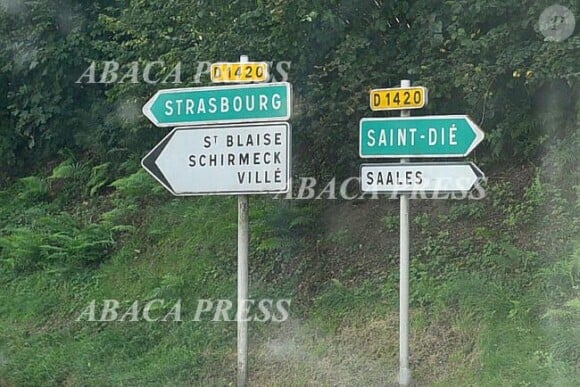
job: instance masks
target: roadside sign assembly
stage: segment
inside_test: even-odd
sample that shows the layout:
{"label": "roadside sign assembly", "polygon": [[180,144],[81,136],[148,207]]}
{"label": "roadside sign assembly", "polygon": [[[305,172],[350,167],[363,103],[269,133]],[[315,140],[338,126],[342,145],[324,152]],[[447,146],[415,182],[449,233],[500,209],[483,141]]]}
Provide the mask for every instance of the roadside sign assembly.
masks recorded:
{"label": "roadside sign assembly", "polygon": [[[245,307],[248,298],[249,222],[249,194],[287,193],[291,186],[291,125],[287,123],[292,113],[292,86],[288,82],[261,83],[159,90],[143,106],[143,114],[158,127],[175,127],[142,160],[142,167],[175,196],[208,195],[238,195],[238,266],[237,303],[238,308],[237,329],[237,386],[243,387],[247,386],[248,328]],[[231,83],[264,82],[269,79],[269,68],[267,62],[248,62],[247,56],[241,56],[239,62],[226,62],[214,63],[211,67],[211,78],[213,82]]]}
{"label": "roadside sign assembly", "polygon": [[359,157],[364,158],[400,159],[400,163],[362,164],[360,168],[360,187],[362,192],[379,193],[389,193],[391,197],[400,198],[400,251],[399,320],[399,386],[409,386],[411,382],[411,371],[409,363],[409,247],[410,243],[409,230],[409,199],[419,193],[419,198],[437,198],[439,193],[451,194],[458,193],[464,194],[470,191],[485,177],[475,164],[470,162],[411,162],[409,158],[453,158],[464,157],[471,153],[484,139],[484,132],[466,115],[425,116],[411,117],[409,109],[423,108],[427,102],[428,90],[423,87],[410,87],[410,80],[401,80],[401,87],[370,90],[370,108],[374,111],[401,110],[401,117],[369,118],[361,118],[359,126]]}

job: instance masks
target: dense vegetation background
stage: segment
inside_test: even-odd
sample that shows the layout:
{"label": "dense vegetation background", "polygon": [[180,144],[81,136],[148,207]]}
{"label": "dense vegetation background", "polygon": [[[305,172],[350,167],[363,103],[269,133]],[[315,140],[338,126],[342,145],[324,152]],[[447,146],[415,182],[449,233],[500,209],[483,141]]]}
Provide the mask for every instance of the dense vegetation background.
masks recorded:
{"label": "dense vegetation background", "polygon": [[[580,38],[577,32],[562,42],[545,41],[537,22],[548,1],[211,1],[5,1],[0,2],[0,385],[62,385],[229,384],[235,371],[235,323],[191,323],[175,324],[74,322],[80,312],[92,299],[146,300],[156,298],[189,300],[193,306],[198,298],[235,298],[235,201],[231,198],[172,198],[139,167],[139,160],[167,131],[154,127],[140,114],[143,103],[159,88],[198,86],[209,83],[207,74],[196,84],[195,73],[199,61],[236,61],[242,53],[254,60],[288,61],[288,79],[295,93],[293,125],[294,175],[339,179],[358,174],[358,120],[370,116],[367,93],[371,88],[396,86],[401,78],[429,88],[429,106],[415,114],[470,114],[486,133],[486,139],[473,156],[488,176],[487,199],[475,202],[413,201],[412,293],[413,325],[412,362],[419,385],[574,385],[580,365],[579,230],[578,209],[580,129]],[[378,384],[396,380],[397,248],[396,201],[361,201],[360,205],[339,201],[298,202],[255,198],[252,202],[252,296],[293,298],[292,322],[278,326],[252,324],[251,377],[255,384]],[[94,61],[99,79],[107,60],[120,63],[119,79],[137,62],[139,82],[76,83]],[[154,74],[162,80],[182,63],[181,85],[143,83],[143,68],[149,61],[163,61]],[[561,1],[577,18],[580,12],[575,2]]]}

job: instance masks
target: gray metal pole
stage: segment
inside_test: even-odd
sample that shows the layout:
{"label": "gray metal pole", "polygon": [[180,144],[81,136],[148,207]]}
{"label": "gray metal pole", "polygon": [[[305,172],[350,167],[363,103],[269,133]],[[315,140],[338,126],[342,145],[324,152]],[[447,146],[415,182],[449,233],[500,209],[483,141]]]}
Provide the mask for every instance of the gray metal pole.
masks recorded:
{"label": "gray metal pole", "polygon": [[249,244],[249,199],[248,195],[238,195],[238,278],[237,305],[238,315],[237,322],[238,378],[238,387],[245,387],[247,383],[247,379],[248,327],[245,304],[248,297],[248,266]]}
{"label": "gray metal pole", "polygon": [[[238,195],[238,273],[237,296],[237,372],[237,387],[244,387],[247,385],[248,375],[248,325],[246,313],[246,301],[248,298],[248,268],[249,246],[249,195]],[[240,58],[240,62],[244,63],[248,61],[248,57],[243,54]]]}
{"label": "gray metal pole", "polygon": [[[400,365],[399,374],[399,386],[409,386],[411,379],[411,372],[409,366],[409,347],[408,342],[409,330],[408,326],[409,302],[409,195],[401,195],[400,198],[400,306],[399,339],[399,361]],[[401,80],[401,87],[410,87],[410,80]],[[403,110],[400,117],[410,117],[410,111],[408,110]],[[401,162],[408,162],[408,159],[401,159]]]}

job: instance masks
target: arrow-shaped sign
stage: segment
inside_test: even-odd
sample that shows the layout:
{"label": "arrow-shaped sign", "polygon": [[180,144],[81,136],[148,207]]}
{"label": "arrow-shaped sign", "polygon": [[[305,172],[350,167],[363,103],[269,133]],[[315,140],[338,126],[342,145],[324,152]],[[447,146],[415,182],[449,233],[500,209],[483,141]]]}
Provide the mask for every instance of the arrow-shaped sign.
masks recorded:
{"label": "arrow-shaped sign", "polygon": [[191,125],[249,122],[282,121],[289,120],[291,113],[291,86],[286,82],[272,83],[173,89],[160,90],[143,106],[143,114],[158,127],[167,127]]}
{"label": "arrow-shaped sign", "polygon": [[177,128],[172,131],[143,158],[142,166],[167,189],[176,196],[216,194],[251,194],[284,193],[289,189],[290,169],[290,125],[285,122],[275,124],[265,124],[225,126]]}
{"label": "arrow-shaped sign", "polygon": [[459,162],[455,163],[412,163],[390,164],[361,164],[361,191],[366,192],[395,193],[402,194],[425,193],[465,193],[471,191],[474,187],[484,176],[481,170],[474,164],[470,162]]}
{"label": "arrow-shaped sign", "polygon": [[451,115],[445,116],[396,117],[390,118],[362,118],[360,124],[359,150],[361,158],[400,158],[423,157],[463,157],[469,154],[484,138],[484,133],[467,115]]}

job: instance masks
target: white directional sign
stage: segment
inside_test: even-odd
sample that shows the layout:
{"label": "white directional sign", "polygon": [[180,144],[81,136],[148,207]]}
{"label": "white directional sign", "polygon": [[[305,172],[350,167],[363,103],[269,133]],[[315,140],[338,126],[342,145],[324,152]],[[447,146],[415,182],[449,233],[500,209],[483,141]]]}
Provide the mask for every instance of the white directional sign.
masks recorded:
{"label": "white directional sign", "polygon": [[283,193],[288,191],[290,184],[291,144],[290,125],[286,123],[267,124],[216,126],[201,128],[176,128],[165,137],[142,161],[142,166],[173,194],[178,196],[216,194],[254,194]]}
{"label": "white directional sign", "polygon": [[454,163],[422,163],[378,164],[361,164],[361,191],[366,192],[397,193],[403,194],[414,193],[461,193],[471,191],[475,184],[485,176],[474,163],[467,162],[458,162]]}

